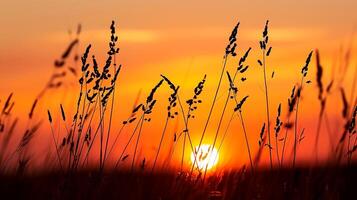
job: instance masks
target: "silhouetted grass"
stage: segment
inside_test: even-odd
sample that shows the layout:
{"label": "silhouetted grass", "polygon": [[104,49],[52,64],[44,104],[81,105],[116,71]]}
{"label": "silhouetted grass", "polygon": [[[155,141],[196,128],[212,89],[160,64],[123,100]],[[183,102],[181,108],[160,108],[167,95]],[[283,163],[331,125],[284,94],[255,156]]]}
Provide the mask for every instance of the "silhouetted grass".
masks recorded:
{"label": "silhouetted grass", "polygon": [[[325,119],[326,128],[330,133],[327,109],[327,98],[337,93],[341,99],[342,105],[341,116],[344,126],[336,131],[343,134],[334,141],[330,134],[330,146],[333,159],[329,160],[329,164],[312,167],[296,161],[298,145],[307,137],[312,139],[313,133],[307,133],[299,120],[299,107],[302,103],[302,92],[312,82],[306,79],[313,53],[309,53],[300,73],[300,82],[292,88],[285,111],[282,102],[278,105],[274,129],[275,147],[271,140],[270,94],[283,91],[269,90],[267,57],[271,56],[272,48],[269,42],[268,29],[269,20],[265,24],[261,39],[259,43],[262,57],[256,61],[263,70],[265,110],[266,116],[259,133],[248,133],[243,113],[244,108],[254,106],[249,103],[252,97],[261,98],[258,93],[242,94],[241,89],[249,78],[246,73],[250,68],[246,63],[253,48],[248,48],[237,61],[233,58],[238,55],[237,38],[239,23],[233,28],[225,50],[217,84],[211,94],[212,99],[198,144],[193,144],[190,126],[194,121],[198,107],[204,100],[201,95],[207,78],[206,74],[195,88],[193,96],[183,103],[179,98],[186,95],[166,75],[162,75],[143,101],[138,96],[128,117],[124,120],[115,118],[113,114],[117,84],[122,66],[116,62],[119,49],[114,20],[110,26],[109,47],[104,65],[100,65],[92,53],[92,45],[87,45],[80,59],[81,65],[80,70],[66,65],[70,56],[74,53],[74,63],[78,60],[77,50],[79,41],[80,25],[74,38],[60,58],[55,61],[55,71],[44,88],[33,102],[28,115],[27,124],[23,132],[17,129],[18,118],[13,118],[14,94],[12,93],[4,100],[0,115],[0,191],[5,197],[22,198],[63,199],[102,198],[147,199],[322,199],[326,198],[343,199],[353,193],[353,188],[356,177],[353,155],[357,148],[356,123],[357,109],[355,93],[356,81],[353,81],[351,95],[344,87],[344,79],[347,73],[350,50],[347,50],[345,63],[341,64],[339,77],[333,78],[325,85],[323,81],[323,68],[318,51],[315,51],[316,68],[317,99],[320,103],[314,145],[317,162],[321,128]],[[61,102],[56,110],[46,108],[52,143],[55,151],[48,150],[44,170],[37,174],[27,172],[33,158],[29,152],[30,144],[46,116],[40,116],[37,110],[42,110],[41,101],[46,92],[52,87],[55,92],[64,82],[68,71],[78,78],[78,98],[74,104],[64,106]],[[229,171],[225,169],[207,174],[208,165],[202,168],[197,165],[203,156],[198,153],[205,137],[209,126],[216,126],[213,140],[206,156],[217,146],[220,153],[230,127],[234,121],[234,115],[239,118],[249,158],[249,169],[244,165]],[[154,158],[142,157],[139,152],[141,137],[150,126],[153,111],[158,102],[157,92],[167,85],[170,92],[161,135]],[[170,154],[177,149],[181,155],[180,171],[165,166],[171,160],[170,156],[159,167],[162,156],[162,147],[167,141],[172,144],[172,137],[168,140],[167,135],[170,119],[183,120],[183,125],[173,135],[173,144],[170,148]],[[270,171],[257,166],[265,150],[269,155]],[[184,163],[187,139],[194,158],[187,169]],[[22,134],[14,150],[8,150],[10,141],[16,133]],[[121,140],[120,134],[129,127],[133,129],[127,140]],[[215,107],[222,106],[217,121],[211,120]],[[252,134],[257,134],[259,138],[258,144],[251,144],[248,137]],[[237,64],[234,73],[229,72],[228,58]],[[217,100],[222,87],[226,98],[222,105]],[[89,163],[94,153],[98,153],[99,161],[93,165]],[[290,130],[294,131],[293,146],[287,142]],[[131,160],[130,171],[121,164],[127,160]],[[113,123],[120,121],[120,130],[113,130]],[[286,157],[286,150],[292,148],[293,157]],[[228,123],[224,124],[226,112],[230,112]],[[233,156],[241,153],[232,149],[229,153]],[[73,116],[66,112],[65,108],[74,111]],[[56,124],[56,112],[61,119]],[[254,145],[258,145],[257,152],[252,151]],[[182,148],[176,144],[182,139]],[[271,74],[272,79],[276,73],[274,69]],[[223,134],[220,128],[226,124]],[[129,145],[135,145],[130,153]],[[121,150],[118,143],[125,144]],[[292,167],[283,163],[292,162]],[[280,168],[274,167],[274,160]],[[280,133],[285,127],[285,135]],[[151,173],[147,173],[149,164]],[[225,72],[228,77],[224,82]],[[231,108],[230,100],[235,105]]]}

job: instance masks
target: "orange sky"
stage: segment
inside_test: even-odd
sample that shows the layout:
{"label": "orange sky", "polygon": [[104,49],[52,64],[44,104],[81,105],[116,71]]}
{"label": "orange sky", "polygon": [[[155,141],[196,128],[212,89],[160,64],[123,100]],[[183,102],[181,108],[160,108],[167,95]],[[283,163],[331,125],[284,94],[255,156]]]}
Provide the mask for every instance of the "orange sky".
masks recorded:
{"label": "orange sky", "polygon": [[[99,60],[103,62],[109,37],[109,26],[112,19],[116,20],[121,50],[119,60],[124,67],[119,81],[120,85],[116,113],[118,124],[127,115],[138,91],[142,90],[142,100],[159,78],[159,74],[165,74],[181,87],[182,98],[189,98],[194,87],[204,74],[208,75],[207,84],[203,95],[205,99],[193,130],[197,132],[193,138],[197,142],[212,99],[212,92],[215,86],[228,36],[237,21],[241,22],[238,35],[238,52],[240,56],[249,47],[253,47],[253,52],[247,60],[251,67],[247,74],[248,80],[241,89],[242,95],[250,95],[245,112],[252,148],[256,151],[258,135],[261,125],[265,119],[262,74],[256,61],[259,55],[258,41],[266,19],[270,19],[270,43],[274,46],[268,65],[268,72],[276,71],[276,77],[268,82],[272,91],[271,116],[275,119],[277,104],[282,101],[284,110],[292,86],[299,80],[299,70],[304,63],[308,52],[316,48],[320,49],[323,65],[326,69],[325,81],[329,82],[331,65],[339,59],[339,50],[350,45],[355,47],[356,41],[352,40],[357,21],[355,10],[357,2],[352,0],[338,1],[307,0],[293,1],[240,1],[233,0],[225,1],[171,1],[157,0],[141,1],[133,0],[125,2],[104,0],[100,1],[89,0],[71,1],[30,1],[22,2],[11,1],[3,2],[0,8],[0,74],[0,94],[2,100],[11,92],[15,92],[16,112],[20,115],[27,114],[35,97],[45,84],[53,69],[53,62],[62,53],[69,41],[68,30],[75,30],[77,24],[81,23],[83,27],[80,39],[80,53],[90,42]],[[305,90],[306,95],[301,106],[302,126],[314,133],[318,106],[316,98],[315,71],[315,60],[313,59],[310,73],[313,84]],[[225,152],[232,146],[237,147],[238,156],[221,156],[227,160],[241,164],[248,161],[239,123],[237,118],[232,126]],[[161,126],[159,111],[153,115],[157,117],[151,124],[157,130],[155,136],[144,134],[143,140],[149,141],[144,148],[152,149],[158,142]],[[351,91],[353,69],[356,69],[356,60],[353,54],[348,78],[345,82],[346,91]],[[342,107],[338,96],[330,102],[336,103],[338,109],[330,109],[331,118],[338,116]],[[46,97],[42,107],[57,105],[61,99],[51,96]],[[157,109],[165,109],[168,91],[163,90],[159,95],[163,102]],[[236,60],[229,63],[229,69],[233,70]],[[314,141],[307,139],[305,144],[308,148]],[[73,101],[76,95],[70,95],[66,102]],[[208,132],[214,132],[216,125],[212,125]],[[70,88],[68,94],[78,90],[74,87]],[[310,159],[305,154],[301,159]],[[219,105],[216,111],[218,116],[220,110]]]}

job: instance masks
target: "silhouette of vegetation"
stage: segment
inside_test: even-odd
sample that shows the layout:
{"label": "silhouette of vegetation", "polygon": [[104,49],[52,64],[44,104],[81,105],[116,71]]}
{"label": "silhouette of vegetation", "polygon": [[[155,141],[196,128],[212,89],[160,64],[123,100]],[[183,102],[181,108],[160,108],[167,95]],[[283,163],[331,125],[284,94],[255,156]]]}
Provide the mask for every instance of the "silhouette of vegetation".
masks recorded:
{"label": "silhouette of vegetation", "polygon": [[[177,83],[171,80],[168,75],[157,75],[159,79],[142,102],[139,93],[126,119],[118,119],[113,113],[115,106],[115,93],[119,87],[118,81],[122,75],[122,66],[117,59],[119,53],[118,38],[114,20],[110,25],[110,35],[105,62],[101,65],[93,54],[93,47],[90,43],[86,46],[81,57],[78,56],[79,37],[82,26],[78,26],[76,33],[61,56],[55,60],[53,73],[30,107],[24,131],[20,130],[18,117],[14,117],[15,94],[11,93],[1,102],[2,106],[0,117],[0,190],[6,197],[19,198],[30,198],[63,199],[101,198],[146,199],[289,199],[344,199],[353,194],[353,182],[356,178],[356,165],[354,156],[357,148],[356,122],[357,112],[357,100],[355,93],[357,72],[355,73],[350,94],[344,82],[348,69],[348,64],[342,65],[339,73],[325,84],[324,79],[325,70],[318,50],[310,51],[299,73],[300,81],[293,86],[286,103],[279,100],[274,124],[271,119],[272,94],[283,92],[271,89],[269,79],[278,78],[276,69],[272,69],[269,77],[267,58],[272,55],[272,47],[269,40],[269,21],[266,21],[259,44],[261,57],[253,61],[257,66],[248,66],[248,61],[252,56],[253,48],[249,48],[241,53],[238,47],[238,35],[239,21],[233,28],[223,55],[223,60],[217,83],[213,88],[205,89],[208,76],[204,75],[193,89],[192,97],[184,101],[181,97],[186,96]],[[228,134],[238,134],[229,130],[237,116],[238,117],[249,163],[232,170],[215,168],[208,174],[208,163],[203,167],[199,167],[199,162],[209,157],[213,151],[221,152]],[[303,91],[312,84],[310,69],[314,57],[316,61],[316,92],[320,110],[317,116],[316,133],[306,131],[301,121],[300,110],[304,104]],[[38,174],[31,174],[28,169],[33,158],[29,151],[33,138],[38,135],[39,130],[45,118],[50,130],[45,131],[51,138],[51,148],[43,154],[46,171]],[[69,72],[77,79],[78,93],[72,106],[60,103],[55,109],[44,108],[40,102],[51,88],[55,93],[65,82]],[[154,157],[142,156],[143,135],[152,130],[151,121],[158,104],[165,105],[166,110],[161,112],[164,116],[162,131],[156,146]],[[265,118],[256,132],[248,131],[251,125],[244,120],[247,107],[254,107],[250,100],[255,97],[264,98],[265,110],[258,110]],[[327,99],[334,95],[341,99],[342,108],[341,112],[342,128],[334,130],[336,138],[332,138],[329,124]],[[257,92],[246,94],[243,89],[250,80],[248,73],[253,67],[257,67],[263,71],[264,95],[260,96]],[[191,129],[199,107],[206,98],[212,98],[203,125],[197,144],[191,139],[194,134]],[[316,155],[316,165],[306,166],[298,160],[298,145],[315,137],[311,153]],[[327,164],[319,163],[319,143],[328,133],[330,144],[330,156]],[[210,126],[215,126],[209,149],[205,154],[199,153]],[[170,166],[171,154],[176,150],[180,155],[179,170]],[[259,165],[265,152],[269,157],[269,170]],[[171,144],[168,158],[164,158],[163,146]],[[159,91],[168,95],[167,101],[161,102],[158,96]],[[184,163],[187,157],[187,149],[192,152],[192,163]],[[216,121],[212,119],[214,108],[221,107]],[[256,135],[259,139],[255,142],[250,142],[249,137]],[[235,149],[231,149],[230,155],[243,154]],[[173,126],[172,119],[176,121],[174,134],[168,127]],[[230,59],[234,64],[234,71],[229,71]],[[46,110],[47,116],[41,116],[39,110]],[[125,132],[129,132],[128,138],[119,137]],[[15,140],[17,144],[15,148],[8,148]],[[221,94],[226,97],[222,102],[218,101]],[[119,122],[120,128],[115,129],[113,124]],[[125,166],[124,162],[130,162],[130,167]],[[322,132],[322,128],[326,129],[326,134]],[[19,134],[19,140],[13,136]],[[209,96],[202,96],[206,91]],[[286,155],[291,149],[291,156]],[[78,59],[80,67],[76,68]],[[293,137],[288,134],[293,131]]]}

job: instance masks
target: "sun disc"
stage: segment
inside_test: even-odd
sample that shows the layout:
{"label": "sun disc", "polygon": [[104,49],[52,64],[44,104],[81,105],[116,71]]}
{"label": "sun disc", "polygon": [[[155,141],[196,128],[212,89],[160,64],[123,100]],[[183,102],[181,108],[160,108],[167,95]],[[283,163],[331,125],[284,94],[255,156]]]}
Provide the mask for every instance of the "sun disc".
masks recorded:
{"label": "sun disc", "polygon": [[[217,164],[219,157],[218,152],[216,148],[213,148],[213,146],[208,144],[202,144],[200,148],[198,147],[199,146],[195,147],[195,152],[192,152],[191,157],[191,162],[196,164],[194,166],[200,170],[205,170],[207,167],[207,170],[211,169]],[[195,159],[195,155],[197,155],[196,158],[196,162]]]}

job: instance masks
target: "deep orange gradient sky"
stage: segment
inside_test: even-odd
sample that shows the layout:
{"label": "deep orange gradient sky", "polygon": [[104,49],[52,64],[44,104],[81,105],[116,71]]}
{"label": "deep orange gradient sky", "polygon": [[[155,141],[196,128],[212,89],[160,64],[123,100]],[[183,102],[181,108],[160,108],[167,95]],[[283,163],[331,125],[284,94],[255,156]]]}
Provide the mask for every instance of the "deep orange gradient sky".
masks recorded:
{"label": "deep orange gradient sky", "polygon": [[[27,115],[35,98],[52,73],[54,60],[60,56],[73,36],[69,35],[69,29],[74,32],[78,23],[82,24],[79,52],[83,52],[86,45],[90,44],[99,61],[104,62],[109,36],[109,26],[112,19],[116,21],[119,38],[120,54],[118,60],[123,66],[116,98],[114,127],[117,128],[129,113],[139,91],[142,101],[163,73],[181,88],[180,97],[184,99],[190,98],[196,84],[207,74],[207,81],[202,97],[204,101],[199,110],[191,131],[194,142],[198,142],[213,96],[221,66],[223,54],[231,31],[238,19],[241,23],[238,34],[238,57],[252,46],[252,53],[247,60],[250,65],[246,82],[238,84],[241,96],[250,95],[249,99],[244,107],[244,114],[253,153],[257,150],[259,132],[265,117],[264,96],[262,70],[256,62],[260,55],[258,43],[266,20],[270,19],[270,43],[273,47],[272,54],[268,61],[268,74],[275,71],[275,78],[268,80],[271,94],[271,118],[275,120],[278,103],[283,103],[283,120],[285,120],[286,102],[293,85],[299,81],[301,67],[310,51],[319,48],[325,73],[324,78],[326,86],[332,77],[337,77],[339,73],[338,66],[343,65],[346,49],[351,48],[351,58],[347,77],[343,84],[350,99],[353,76],[357,67],[354,34],[357,28],[356,1],[352,0],[333,1],[329,0],[271,1],[241,1],[237,0],[217,1],[206,0],[188,1],[146,0],[114,1],[104,0],[100,1],[88,0],[39,1],[30,0],[26,1],[5,1],[0,4],[0,93],[2,102],[10,92],[14,92],[16,104],[14,112],[21,117]],[[298,160],[303,161],[310,161],[319,108],[315,78],[315,57],[311,64],[308,79],[313,82],[304,89],[300,115],[301,119],[299,130],[305,127],[306,137],[299,149]],[[166,108],[169,91],[167,87],[158,92],[159,104],[153,114],[153,121],[144,128],[140,156],[152,157],[155,153],[165,116],[162,111]],[[223,148],[220,162],[221,166],[235,166],[249,163],[241,127],[237,117],[231,126]],[[41,101],[37,119],[45,118],[46,108],[56,109],[62,101],[70,114],[73,110],[78,89],[73,76],[64,88],[47,93]],[[329,101],[328,110],[332,130],[340,130],[343,125],[340,116],[342,107],[339,92],[335,91],[334,96]],[[218,102],[205,142],[210,143],[217,126],[218,117],[225,97],[221,97]],[[41,143],[39,152],[45,152],[51,141],[45,124],[41,133],[36,136],[36,141]],[[182,129],[182,121],[170,121],[167,139],[163,152],[168,152],[175,128]],[[326,159],[329,146],[328,136],[324,135],[321,142],[321,153]],[[230,103],[220,136],[222,134],[234,105]],[[228,86],[225,79],[219,96],[225,96]],[[237,64],[237,59],[228,61],[228,69],[233,70]],[[131,132],[129,128],[120,140],[124,142]]]}

